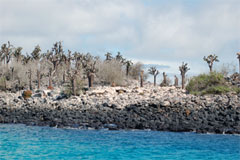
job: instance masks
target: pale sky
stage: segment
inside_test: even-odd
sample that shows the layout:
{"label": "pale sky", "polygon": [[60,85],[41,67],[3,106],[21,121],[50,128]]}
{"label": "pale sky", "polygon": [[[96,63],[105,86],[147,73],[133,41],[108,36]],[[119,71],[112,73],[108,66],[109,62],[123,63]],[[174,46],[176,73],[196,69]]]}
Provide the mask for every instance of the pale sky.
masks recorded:
{"label": "pale sky", "polygon": [[107,51],[115,54],[119,51],[127,58],[135,61],[139,60],[145,63],[150,63],[168,66],[164,71],[171,73],[178,73],[178,67],[183,61],[188,63],[191,69],[190,73],[199,73],[208,71],[206,63],[202,60],[204,55],[215,54],[219,56],[220,63],[228,63],[238,65],[235,53],[240,52],[240,0],[0,0],[0,45],[9,41],[15,46],[20,46],[24,48],[23,53],[31,52],[35,46],[39,44],[44,52],[48,49],[51,49],[54,42],[58,41],[62,41],[65,50],[79,51],[83,53],[89,52],[95,55],[103,56]]}

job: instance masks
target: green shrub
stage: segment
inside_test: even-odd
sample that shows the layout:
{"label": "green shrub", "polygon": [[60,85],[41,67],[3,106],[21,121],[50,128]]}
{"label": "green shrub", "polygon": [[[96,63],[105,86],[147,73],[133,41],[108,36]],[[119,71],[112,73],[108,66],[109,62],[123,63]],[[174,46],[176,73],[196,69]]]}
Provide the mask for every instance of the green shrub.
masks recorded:
{"label": "green shrub", "polygon": [[238,94],[240,94],[240,88],[236,87],[233,87],[232,90],[233,91],[237,93]]}
{"label": "green shrub", "polygon": [[230,86],[228,86],[224,77],[221,73],[213,72],[212,73],[206,74],[201,74],[198,76],[192,78],[186,88],[186,89],[189,93],[197,95],[214,94],[221,94],[226,93],[232,90]]}
{"label": "green shrub", "polygon": [[203,91],[202,90],[202,95],[207,94],[221,94],[226,93],[231,91],[231,89],[227,86],[214,86],[210,87],[206,89]]}

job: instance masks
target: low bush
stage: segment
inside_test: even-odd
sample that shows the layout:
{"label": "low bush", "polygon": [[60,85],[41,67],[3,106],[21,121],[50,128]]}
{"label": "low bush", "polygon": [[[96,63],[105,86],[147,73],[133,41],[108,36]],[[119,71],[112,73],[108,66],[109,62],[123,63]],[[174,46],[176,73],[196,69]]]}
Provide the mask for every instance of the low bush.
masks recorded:
{"label": "low bush", "polygon": [[137,62],[137,63],[132,66],[131,66],[129,75],[133,78],[133,79],[138,80],[140,75],[141,71],[144,70],[144,64],[140,62]]}
{"label": "low bush", "polygon": [[186,87],[186,90],[191,94],[199,95],[212,94],[223,94],[232,91],[238,93],[239,93],[239,90],[231,86],[229,86],[224,78],[223,74],[215,72],[211,72],[213,73],[205,74],[201,74],[198,76],[192,78]]}
{"label": "low bush", "polygon": [[24,99],[30,98],[32,95],[32,91],[31,90],[28,90],[24,91],[22,95]]}
{"label": "low bush", "polygon": [[231,89],[227,86],[214,86],[210,87],[206,89],[202,92],[202,95],[207,94],[223,94],[231,91]]}
{"label": "low bush", "polygon": [[99,71],[97,73],[97,77],[104,83],[110,85],[113,83],[118,86],[124,84],[125,75],[125,71],[123,70],[122,65],[119,61],[115,60],[110,60],[112,61],[105,61],[101,63],[98,64]]}
{"label": "low bush", "polygon": [[240,94],[240,88],[236,87],[233,87],[232,90],[238,94]]}

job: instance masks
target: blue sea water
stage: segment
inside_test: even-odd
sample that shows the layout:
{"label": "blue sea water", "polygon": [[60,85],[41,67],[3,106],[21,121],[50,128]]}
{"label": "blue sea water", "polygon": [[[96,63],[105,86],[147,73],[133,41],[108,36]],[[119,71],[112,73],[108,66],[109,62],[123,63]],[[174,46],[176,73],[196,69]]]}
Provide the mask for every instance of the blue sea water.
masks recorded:
{"label": "blue sea water", "polygon": [[119,131],[97,130],[62,129],[46,127],[28,126],[16,124],[0,124],[0,159],[47,159],[55,160],[56,159],[101,159],[112,159],[116,160],[120,159],[127,160],[140,159],[148,160],[152,159],[179,160],[198,160],[202,159],[213,160],[240,160],[240,135],[223,135],[207,134],[185,133],[164,132],[152,131]]}

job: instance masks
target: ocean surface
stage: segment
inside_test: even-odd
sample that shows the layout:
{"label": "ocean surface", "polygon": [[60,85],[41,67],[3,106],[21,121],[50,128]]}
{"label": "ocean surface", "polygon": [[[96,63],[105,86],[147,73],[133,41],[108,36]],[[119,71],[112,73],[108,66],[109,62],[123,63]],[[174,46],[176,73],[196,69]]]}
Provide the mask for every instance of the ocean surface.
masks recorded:
{"label": "ocean surface", "polygon": [[17,124],[0,124],[0,159],[25,159],[23,160],[32,159],[68,159],[95,159],[99,160],[104,159],[111,159],[116,160],[120,159],[125,160],[141,159],[148,160],[152,159],[161,160],[205,160],[240,160],[240,135],[225,135],[207,134],[185,133],[164,132],[154,131],[119,131],[97,130],[62,129],[46,127],[28,126]]}

